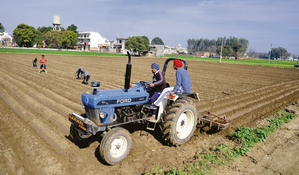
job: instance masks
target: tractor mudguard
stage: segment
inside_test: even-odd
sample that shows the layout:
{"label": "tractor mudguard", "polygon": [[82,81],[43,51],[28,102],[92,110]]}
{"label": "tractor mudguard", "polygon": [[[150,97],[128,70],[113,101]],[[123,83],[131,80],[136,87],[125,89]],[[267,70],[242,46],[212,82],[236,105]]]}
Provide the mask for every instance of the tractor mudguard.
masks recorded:
{"label": "tractor mudguard", "polygon": [[190,97],[199,101],[200,101],[200,99],[198,95],[199,94],[195,92],[191,92],[189,93],[178,93],[177,95],[180,97]]}

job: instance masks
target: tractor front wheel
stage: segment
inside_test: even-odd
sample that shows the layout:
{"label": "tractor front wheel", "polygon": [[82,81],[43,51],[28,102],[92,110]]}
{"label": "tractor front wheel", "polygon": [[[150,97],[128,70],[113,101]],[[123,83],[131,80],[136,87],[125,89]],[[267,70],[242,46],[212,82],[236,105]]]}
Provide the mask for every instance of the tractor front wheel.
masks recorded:
{"label": "tractor front wheel", "polygon": [[163,124],[163,131],[165,138],[166,141],[171,145],[177,146],[178,145],[186,143],[193,135],[196,128],[198,115],[196,107],[192,100],[185,98],[183,99],[179,99],[169,107],[167,111],[165,116],[165,120]]}
{"label": "tractor front wheel", "polygon": [[118,128],[114,128],[111,130],[106,134],[105,135],[102,140],[99,148],[99,152],[101,157],[107,164],[112,165],[113,165],[121,161],[129,154],[132,143],[131,139],[130,134],[127,130],[123,128],[117,127]]}

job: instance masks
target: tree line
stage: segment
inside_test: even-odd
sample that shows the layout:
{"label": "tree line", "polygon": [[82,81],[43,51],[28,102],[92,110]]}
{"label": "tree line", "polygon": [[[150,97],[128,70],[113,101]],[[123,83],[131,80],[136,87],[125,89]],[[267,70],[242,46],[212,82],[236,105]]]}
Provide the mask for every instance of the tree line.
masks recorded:
{"label": "tree line", "polygon": [[73,24],[69,26],[65,30],[62,26],[60,31],[53,30],[53,27],[49,26],[49,27],[42,26],[44,27],[39,27],[36,29],[33,27],[26,24],[19,24],[13,31],[13,40],[18,46],[23,47],[31,47],[36,44],[36,47],[40,47],[61,48],[71,48],[77,45],[78,37],[77,27]]}
{"label": "tree line", "polygon": [[[13,31],[13,40],[18,46],[23,47],[31,47],[35,45],[37,47],[61,48],[72,48],[77,45],[78,39],[78,33],[76,25],[72,24],[65,29],[62,26],[60,31],[54,30],[52,26],[47,27],[43,26],[36,29],[33,27],[26,24],[19,24]],[[144,51],[148,51],[150,42],[147,36],[135,36],[129,37],[125,45],[126,49],[131,50],[135,52],[140,53]],[[158,45],[165,45],[161,38],[155,37],[151,42],[151,44]],[[4,32],[5,30],[4,26],[0,22],[0,31]]]}
{"label": "tree line", "polygon": [[[291,52],[290,54],[285,48],[281,47],[275,47],[270,49],[272,50],[267,53],[265,52],[257,52],[253,49],[249,49],[247,53],[250,58],[256,58],[269,59],[269,57],[272,59],[280,59],[284,60],[291,56]],[[295,57],[294,54],[293,57]]]}
{"label": "tree line", "polygon": [[202,39],[204,38],[196,39],[188,39],[187,42],[187,48],[189,53],[195,53],[198,51],[210,52],[215,53],[221,54],[221,45],[222,47],[222,56],[227,57],[239,57],[243,56],[246,51],[247,50],[249,45],[249,41],[247,39],[243,38],[229,37],[230,38],[223,37],[219,37],[216,39]]}

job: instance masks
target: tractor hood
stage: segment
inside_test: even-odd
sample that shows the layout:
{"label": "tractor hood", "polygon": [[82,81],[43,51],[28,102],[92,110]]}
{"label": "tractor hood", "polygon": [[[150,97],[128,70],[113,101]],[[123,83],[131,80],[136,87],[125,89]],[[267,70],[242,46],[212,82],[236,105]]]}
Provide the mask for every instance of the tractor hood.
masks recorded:
{"label": "tractor hood", "polygon": [[125,89],[118,89],[102,90],[96,91],[95,95],[92,90],[86,92],[82,94],[81,99],[82,103],[87,106],[92,108],[111,107],[117,107],[134,105],[147,103],[146,102],[148,101],[149,95],[143,87],[135,85],[127,90]]}

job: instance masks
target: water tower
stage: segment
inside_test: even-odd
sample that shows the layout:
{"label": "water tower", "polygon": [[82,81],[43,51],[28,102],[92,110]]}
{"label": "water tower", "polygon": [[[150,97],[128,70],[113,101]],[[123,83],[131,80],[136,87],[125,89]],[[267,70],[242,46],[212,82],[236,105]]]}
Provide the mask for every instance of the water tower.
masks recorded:
{"label": "water tower", "polygon": [[52,22],[53,26],[53,30],[57,30],[60,31],[61,30],[60,25],[61,25],[60,20],[60,16],[56,15],[55,15],[53,19],[53,24]]}

